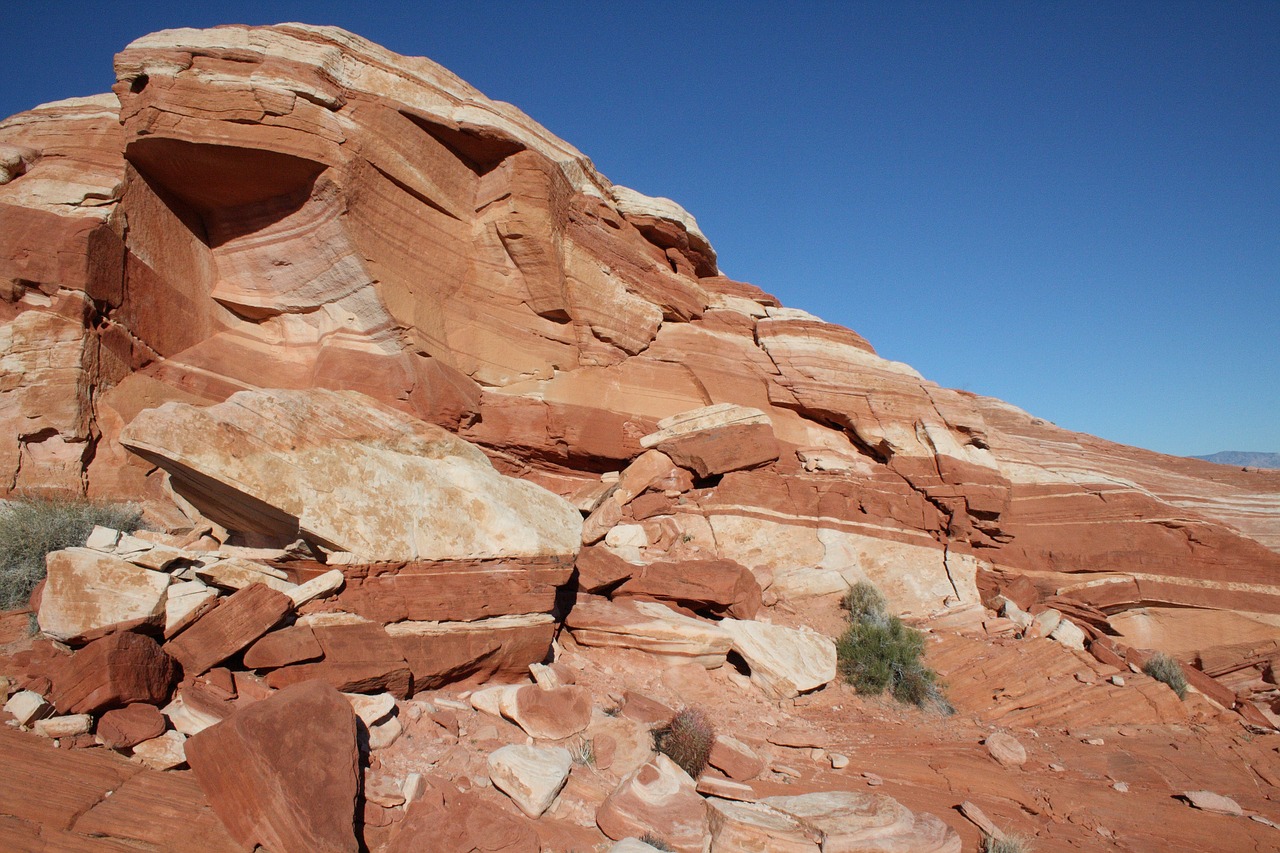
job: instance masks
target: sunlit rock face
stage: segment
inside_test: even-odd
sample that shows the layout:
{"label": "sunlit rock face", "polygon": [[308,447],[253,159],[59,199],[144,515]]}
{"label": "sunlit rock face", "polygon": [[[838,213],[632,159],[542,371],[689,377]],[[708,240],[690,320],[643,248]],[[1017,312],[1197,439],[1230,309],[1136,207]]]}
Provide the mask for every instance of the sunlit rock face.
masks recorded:
{"label": "sunlit rock face", "polygon": [[[926,613],[997,590],[1013,576],[1028,576],[1040,595],[1069,597],[1107,613],[1169,607],[1203,610],[1216,645],[1255,637],[1280,611],[1280,475],[1166,457],[1059,430],[1001,402],[938,387],[902,363],[885,360],[862,337],[719,274],[714,251],[692,216],[673,203],[612,185],[585,156],[507,103],[494,102],[428,59],[402,57],[338,29],[287,25],[163,31],[135,41],[117,56],[114,94],[44,105],[0,124],[0,485],[5,492],[51,489],[144,500],[159,523],[180,527],[192,512],[217,509],[174,497],[162,454],[133,454],[119,438],[143,411],[155,431],[159,411],[191,412],[245,391],[351,391],[480,446],[499,472],[544,486],[590,513],[601,505],[602,473],[627,469],[665,419],[720,405],[763,413],[748,424],[712,421],[695,437],[698,459],[732,460],[714,473],[674,478],[606,506],[591,527],[606,547],[633,564],[727,558],[753,571],[769,601],[839,594],[860,578],[875,581],[898,610]],[[1143,617],[1117,621],[1154,647],[1181,620]]]}

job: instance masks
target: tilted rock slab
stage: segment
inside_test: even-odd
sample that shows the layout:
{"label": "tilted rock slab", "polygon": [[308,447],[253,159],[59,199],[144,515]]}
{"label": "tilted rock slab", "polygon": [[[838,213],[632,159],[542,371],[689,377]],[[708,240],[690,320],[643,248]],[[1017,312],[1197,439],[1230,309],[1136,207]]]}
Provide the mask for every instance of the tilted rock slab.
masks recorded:
{"label": "tilted rock slab", "polygon": [[441,428],[401,413],[357,392],[316,389],[245,391],[234,394],[226,402],[205,408],[173,403],[139,413],[121,437],[126,446],[169,471],[176,489],[212,518],[231,528],[289,537],[300,535],[332,550],[350,553],[352,561],[426,560],[575,554],[580,546],[582,516],[570,503],[537,485],[500,475],[478,448]]}
{"label": "tilted rock slab", "polygon": [[271,851],[307,851],[311,853],[354,853],[360,848],[353,828],[359,780],[356,716],[351,705],[337,690],[318,681],[295,685],[238,712],[234,716],[191,737],[186,744],[186,758],[212,807],[233,837],[251,850],[257,844]]}
{"label": "tilted rock slab", "polygon": [[738,652],[751,668],[751,680],[765,692],[774,698],[785,699],[822,687],[836,678],[836,650],[834,640],[810,630],[790,628],[746,620],[724,619],[718,625],[731,637],[734,651]]}

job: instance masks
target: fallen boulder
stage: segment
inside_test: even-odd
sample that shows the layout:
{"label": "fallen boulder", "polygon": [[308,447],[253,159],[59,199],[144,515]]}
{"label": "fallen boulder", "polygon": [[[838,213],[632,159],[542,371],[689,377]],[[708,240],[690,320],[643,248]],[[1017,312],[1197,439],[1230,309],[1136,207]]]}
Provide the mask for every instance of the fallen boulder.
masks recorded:
{"label": "fallen boulder", "polygon": [[332,686],[315,681],[288,687],[188,739],[185,754],[199,785],[231,836],[251,850],[257,844],[271,851],[307,851],[311,853],[355,853],[359,848],[354,826],[359,782],[356,717],[350,703]]}
{"label": "fallen boulder", "polygon": [[224,402],[203,408],[173,402],[141,412],[121,434],[122,444],[170,472],[174,488],[209,517],[231,529],[251,531],[289,541],[301,537],[331,551],[348,552],[354,562],[575,554],[580,544],[582,518],[566,500],[534,484],[499,474],[478,448],[442,428],[406,414],[355,391],[273,389],[237,392]]}

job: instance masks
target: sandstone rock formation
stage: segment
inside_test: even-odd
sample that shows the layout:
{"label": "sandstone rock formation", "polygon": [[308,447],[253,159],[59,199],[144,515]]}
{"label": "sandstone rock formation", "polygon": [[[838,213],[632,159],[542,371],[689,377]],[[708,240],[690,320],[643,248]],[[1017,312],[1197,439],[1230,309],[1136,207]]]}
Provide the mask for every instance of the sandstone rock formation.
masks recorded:
{"label": "sandstone rock formation", "polygon": [[[44,637],[0,644],[0,686],[11,721],[48,737],[3,728],[0,830],[19,849],[292,849],[447,850],[636,849],[647,835],[682,850],[957,850],[978,837],[956,810],[1040,834],[1044,849],[1151,849],[1169,835],[1201,849],[1268,849],[1280,781],[1270,740],[1280,719],[1280,475],[1161,456],[1061,430],[999,401],[938,387],[848,331],[720,274],[712,244],[678,204],[613,185],[575,148],[426,59],[403,58],[337,28],[285,25],[163,31],[132,42],[116,58],[113,94],[46,104],[0,123],[0,498],[47,492],[138,502],[151,529],[131,536],[99,528],[83,546],[54,553],[33,607]],[[926,650],[959,714],[947,720],[887,708],[834,682],[839,597],[865,579],[927,634]],[[653,751],[650,730],[689,703],[709,706],[720,735],[699,781]],[[1187,701],[1141,671],[1155,648],[1179,657],[1191,683]],[[1175,797],[1214,807],[1210,789],[1233,804],[1210,825]]]}

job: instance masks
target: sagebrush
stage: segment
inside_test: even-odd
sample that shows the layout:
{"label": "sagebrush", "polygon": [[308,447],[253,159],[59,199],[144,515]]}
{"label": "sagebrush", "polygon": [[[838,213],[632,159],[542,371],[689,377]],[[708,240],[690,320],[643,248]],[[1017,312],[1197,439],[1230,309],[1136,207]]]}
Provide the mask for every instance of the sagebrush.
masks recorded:
{"label": "sagebrush", "polygon": [[1184,672],[1179,662],[1172,657],[1162,652],[1155,652],[1143,666],[1143,672],[1149,676],[1168,685],[1177,694],[1180,699],[1185,699],[1188,687],[1188,683]]}
{"label": "sagebrush", "polygon": [[704,712],[696,708],[684,708],[677,713],[670,722],[653,731],[655,749],[670,758],[696,780],[706,767],[715,738],[714,728]]}
{"label": "sagebrush", "polygon": [[45,574],[45,556],[51,552],[84,544],[95,524],[131,532],[138,528],[142,513],[131,505],[115,505],[73,498],[22,498],[0,503],[0,609],[7,610],[26,606],[32,592]]}
{"label": "sagebrush", "polygon": [[885,599],[873,585],[864,581],[854,585],[844,599],[844,608],[849,611],[849,626],[836,643],[840,674],[861,693],[876,696],[887,691],[898,701],[922,707],[934,707],[948,714],[954,710],[944,697],[936,674],[923,664],[924,636],[887,612]]}

